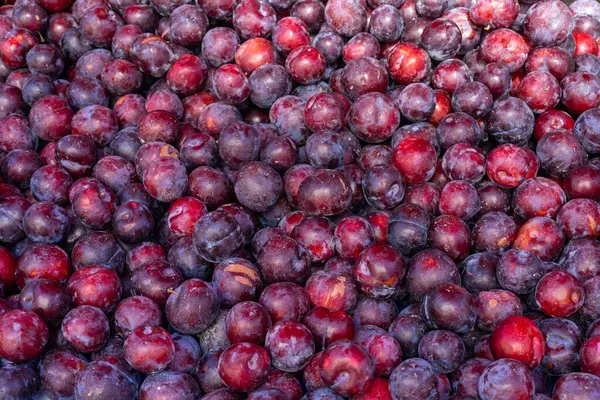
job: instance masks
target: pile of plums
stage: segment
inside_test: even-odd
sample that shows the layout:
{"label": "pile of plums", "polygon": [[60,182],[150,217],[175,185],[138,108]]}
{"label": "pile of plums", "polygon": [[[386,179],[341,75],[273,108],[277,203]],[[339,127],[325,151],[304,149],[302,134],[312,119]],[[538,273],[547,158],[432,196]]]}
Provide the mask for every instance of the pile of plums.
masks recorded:
{"label": "pile of plums", "polygon": [[600,400],[600,3],[595,0],[267,0],[3,0],[0,7],[0,400]]}

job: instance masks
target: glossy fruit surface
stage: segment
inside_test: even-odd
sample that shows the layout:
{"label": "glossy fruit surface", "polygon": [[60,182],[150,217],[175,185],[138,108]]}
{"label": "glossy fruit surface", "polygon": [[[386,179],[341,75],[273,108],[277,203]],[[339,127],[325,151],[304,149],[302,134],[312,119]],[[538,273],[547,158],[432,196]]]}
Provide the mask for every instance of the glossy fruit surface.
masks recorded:
{"label": "glossy fruit surface", "polygon": [[600,4],[592,0],[161,0],[7,0],[0,9],[0,399],[191,400],[493,400],[600,399],[599,357],[600,311]]}
{"label": "glossy fruit surface", "polygon": [[500,323],[492,333],[490,341],[492,352],[496,358],[511,358],[525,364],[528,368],[533,369],[539,365],[544,355],[543,337],[538,327],[528,318],[520,316],[511,316]]}

